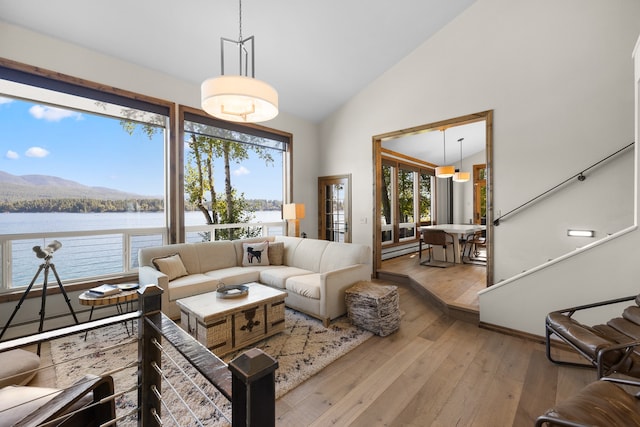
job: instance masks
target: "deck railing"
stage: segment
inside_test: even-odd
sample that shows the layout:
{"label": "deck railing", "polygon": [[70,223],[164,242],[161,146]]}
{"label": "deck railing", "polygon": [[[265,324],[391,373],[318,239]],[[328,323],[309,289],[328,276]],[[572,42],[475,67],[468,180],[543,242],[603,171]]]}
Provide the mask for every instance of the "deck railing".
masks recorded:
{"label": "deck railing", "polygon": [[[137,339],[138,343],[137,360],[132,363],[137,369],[137,407],[125,414],[118,414],[119,418],[136,417],[138,426],[155,426],[163,424],[163,411],[174,423],[176,419],[163,399],[163,383],[174,391],[174,384],[163,374],[162,357],[167,344],[179,352],[187,362],[231,403],[231,426],[275,426],[275,371],[279,365],[275,359],[256,348],[244,352],[232,360],[228,365],[161,313],[161,289],[152,285],[139,290],[138,295],[139,307],[138,311],[37,334],[0,343],[0,352],[45,342],[137,319],[138,323]],[[181,402],[190,403],[190,393],[179,397]],[[105,377],[112,374],[113,370],[104,373],[88,372],[82,374],[97,374]],[[191,401],[194,406],[201,406],[201,400]],[[202,425],[201,420],[197,419],[194,425]],[[123,369],[132,367],[129,361]],[[219,407],[213,407],[211,411],[219,411]],[[47,411],[46,405],[38,411]],[[190,379],[178,379],[187,383]],[[114,394],[110,399],[118,397]],[[195,414],[189,409],[190,414]]]}
{"label": "deck railing", "polygon": [[[63,283],[70,283],[95,280],[104,280],[115,276],[135,273],[138,266],[138,249],[166,244],[168,233],[165,227],[135,228],[80,231],[8,234],[0,235],[0,290],[10,290],[26,286],[31,282],[41,260],[37,259],[32,248],[36,246],[45,246],[54,240],[62,242],[62,247],[55,255],[56,269]],[[285,228],[285,221],[269,222],[224,224],[189,226],[185,227],[187,242],[217,240],[224,231],[226,239],[229,235],[242,236],[247,235],[256,236],[282,235]]]}

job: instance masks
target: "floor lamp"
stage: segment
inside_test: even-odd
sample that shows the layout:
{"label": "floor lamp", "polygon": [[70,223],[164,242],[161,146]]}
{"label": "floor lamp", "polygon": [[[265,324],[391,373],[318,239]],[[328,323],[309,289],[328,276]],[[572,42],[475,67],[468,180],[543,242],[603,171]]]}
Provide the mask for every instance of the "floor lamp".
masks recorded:
{"label": "floor lamp", "polygon": [[305,214],[305,208],[304,204],[297,203],[292,203],[283,205],[283,217],[287,222],[288,227],[287,231],[287,235],[290,236],[299,237],[300,235],[299,220],[304,218]]}

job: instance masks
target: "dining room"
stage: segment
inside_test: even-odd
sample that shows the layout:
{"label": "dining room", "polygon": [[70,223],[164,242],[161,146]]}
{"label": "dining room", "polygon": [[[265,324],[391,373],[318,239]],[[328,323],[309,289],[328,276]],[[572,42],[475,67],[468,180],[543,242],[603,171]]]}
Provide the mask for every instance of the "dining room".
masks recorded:
{"label": "dining room", "polygon": [[[492,260],[491,256],[490,187],[492,111],[487,111],[428,124],[374,137],[377,163],[376,170],[376,212],[374,261],[377,276],[411,283],[444,307],[451,306],[473,311],[477,309],[477,292],[491,283]],[[436,234],[437,240],[429,240]]]}

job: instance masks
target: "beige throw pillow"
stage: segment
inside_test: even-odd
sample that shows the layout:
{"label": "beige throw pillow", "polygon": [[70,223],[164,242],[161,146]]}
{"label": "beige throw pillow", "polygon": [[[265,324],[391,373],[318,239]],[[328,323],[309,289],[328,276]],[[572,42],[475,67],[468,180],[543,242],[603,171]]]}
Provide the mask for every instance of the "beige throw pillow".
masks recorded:
{"label": "beige throw pillow", "polygon": [[284,242],[271,242],[268,247],[269,263],[271,265],[283,265],[284,259]]}
{"label": "beige throw pillow", "polygon": [[256,243],[243,243],[243,257],[242,266],[264,266],[269,265],[269,255],[268,257],[269,241],[264,242]]}
{"label": "beige throw pillow", "polygon": [[152,263],[159,271],[168,276],[169,281],[188,275],[188,273],[181,259],[180,254],[175,254],[163,257],[159,257],[152,259]]}

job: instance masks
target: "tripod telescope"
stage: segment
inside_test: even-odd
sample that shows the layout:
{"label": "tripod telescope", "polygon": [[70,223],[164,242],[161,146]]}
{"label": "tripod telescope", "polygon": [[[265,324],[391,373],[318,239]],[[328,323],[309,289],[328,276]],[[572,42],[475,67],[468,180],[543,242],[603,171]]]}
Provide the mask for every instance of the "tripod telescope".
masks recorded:
{"label": "tripod telescope", "polygon": [[[34,246],[33,249],[37,257],[44,260],[38,269],[32,280],[26,289],[0,334],[0,340],[7,329],[36,281],[41,272],[44,270],[44,278],[41,297],[41,305],[39,315],[39,324],[38,333],[42,333],[44,323],[48,280],[49,270],[53,271],[56,281],[76,324],[79,323],[66,292],[62,284],[54,265],[51,261],[53,257],[53,253],[59,249],[62,245],[59,241],[53,240],[50,244],[43,248],[40,246]],[[40,355],[41,344],[38,342],[37,350],[37,354]]]}

